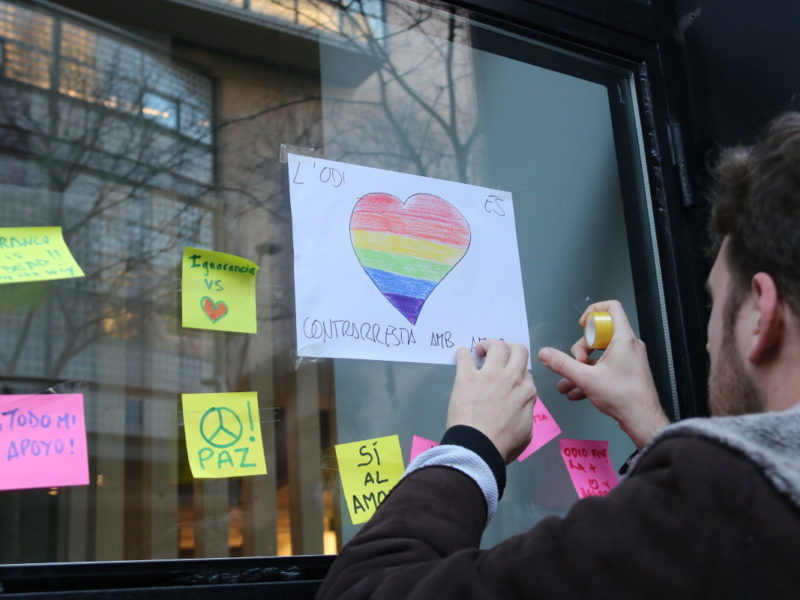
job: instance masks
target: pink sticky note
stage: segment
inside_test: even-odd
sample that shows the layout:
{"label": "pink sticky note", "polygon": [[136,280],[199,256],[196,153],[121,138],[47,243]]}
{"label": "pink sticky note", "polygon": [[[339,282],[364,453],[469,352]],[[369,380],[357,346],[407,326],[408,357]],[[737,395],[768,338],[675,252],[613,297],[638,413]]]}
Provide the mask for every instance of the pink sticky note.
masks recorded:
{"label": "pink sticky note", "polygon": [[439,443],[416,435],[413,435],[409,462],[413,461],[417,455],[429,449],[439,445]]}
{"label": "pink sticky note", "polygon": [[574,486],[580,498],[584,498],[588,496],[604,496],[620,482],[616,471],[608,458],[608,442],[570,439],[559,439],[562,458],[568,471]]}
{"label": "pink sticky note", "polygon": [[533,409],[533,415],[532,438],[530,443],[526,449],[521,453],[517,459],[520,462],[535,452],[562,432],[562,430],[539,397],[537,397]]}
{"label": "pink sticky note", "polygon": [[84,399],[82,394],[46,394],[42,395],[0,395],[0,486],[0,490],[5,490],[82,485],[89,484],[88,460],[84,411]]}

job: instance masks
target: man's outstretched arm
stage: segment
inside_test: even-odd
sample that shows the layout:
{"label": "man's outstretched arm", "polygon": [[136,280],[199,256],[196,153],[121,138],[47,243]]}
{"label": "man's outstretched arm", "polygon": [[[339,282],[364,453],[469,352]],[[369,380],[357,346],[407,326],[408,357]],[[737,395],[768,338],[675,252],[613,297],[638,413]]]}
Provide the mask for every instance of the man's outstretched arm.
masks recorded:
{"label": "man's outstretched arm", "polygon": [[[489,439],[490,452],[482,445],[429,450],[454,454],[461,464],[427,461],[440,466],[419,466],[425,454],[413,462],[404,478],[361,532],[343,549],[320,592],[319,598],[371,598],[440,597],[467,598],[514,597],[507,592],[526,581],[536,563],[553,577],[539,577],[538,582],[565,580],[557,585],[563,591],[580,589],[569,575],[569,563],[551,560],[568,549],[575,558],[588,555],[588,562],[613,556],[619,551],[612,547],[598,552],[597,539],[619,540],[622,529],[609,500],[595,505],[594,500],[576,505],[579,514],[585,515],[587,505],[599,514],[579,521],[598,521],[591,529],[576,528],[577,519],[546,519],[525,535],[516,536],[488,551],[478,551],[480,537],[504,484],[500,480],[488,485],[462,464],[477,461],[488,472],[492,451],[500,464],[512,461],[529,442],[532,405],[536,392],[527,366],[527,351],[521,346],[494,340],[479,346],[478,353],[485,357],[483,368],[477,368],[466,348],[458,351],[457,372],[448,413],[448,433],[458,429],[475,430],[475,437]],[[666,421],[659,405],[643,346],[636,340],[619,303],[596,304],[595,310],[610,310],[616,321],[615,339],[604,356],[595,366],[589,358],[590,351],[578,343],[573,348],[575,360],[552,349],[540,356],[545,364],[566,377],[558,389],[573,399],[588,396],[598,409],[616,418],[638,445],[648,441]],[[634,512],[647,519],[652,508],[643,509],[635,500],[622,510],[626,524],[635,524]],[[515,554],[532,563],[513,568]],[[651,497],[672,490],[645,493]],[[623,498],[632,497],[629,484]],[[520,587],[517,596],[527,596]],[[637,420],[647,421],[642,427]]]}
{"label": "man's outstretched arm", "polygon": [[[707,597],[721,597],[743,587],[747,552],[739,552],[750,522],[751,486],[732,484],[742,479],[742,461],[728,451],[706,441],[682,439],[659,443],[638,466],[635,476],[624,481],[605,497],[577,501],[565,518],[547,517],[526,533],[514,536],[488,550],[479,550],[480,537],[486,522],[486,506],[480,488],[465,474],[443,466],[425,467],[409,474],[387,498],[370,521],[341,551],[318,594],[318,600],[403,600],[407,599],[476,600],[623,598],[697,598],[699,589],[708,591]],[[726,563],[725,586],[713,577],[721,547],[730,550],[737,558]]]}

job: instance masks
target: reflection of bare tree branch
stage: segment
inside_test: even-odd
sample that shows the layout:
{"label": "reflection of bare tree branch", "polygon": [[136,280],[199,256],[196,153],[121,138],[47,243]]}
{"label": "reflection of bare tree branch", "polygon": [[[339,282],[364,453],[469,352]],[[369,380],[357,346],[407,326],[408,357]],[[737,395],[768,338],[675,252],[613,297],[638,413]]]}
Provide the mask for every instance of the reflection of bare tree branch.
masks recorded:
{"label": "reflection of bare tree branch", "polygon": [[222,192],[230,192],[241,196],[247,199],[251,205],[264,209],[271,217],[285,223],[290,222],[286,215],[281,214],[269,206],[282,195],[278,193],[273,194],[262,200],[258,195],[246,189],[240,187],[224,186],[218,186],[215,191]]}
{"label": "reflection of bare tree branch", "polygon": [[[332,30],[328,24],[317,19],[315,26],[340,37],[353,52],[368,55],[376,66],[376,75],[380,101],[374,104],[382,113],[393,134],[392,139],[404,149],[406,160],[410,161],[418,173],[427,175],[433,162],[426,154],[426,142],[447,140],[454,162],[456,176],[462,180],[466,179],[470,156],[479,134],[474,112],[463,106],[457,90],[469,90],[474,75],[471,69],[460,75],[455,71],[459,31],[465,27],[453,7],[444,12],[402,2],[388,1],[383,3],[390,32],[374,31],[375,18],[362,1],[333,2],[340,9],[344,25],[338,30]],[[407,53],[394,50],[395,43],[405,43],[409,32],[419,32],[414,40],[426,46],[415,47]],[[433,95],[424,86],[424,75],[441,70],[442,79]],[[404,119],[398,115],[398,110],[405,110],[409,101],[419,110],[419,115]],[[357,150],[344,148],[344,156],[358,154]],[[394,95],[391,91],[396,86],[402,92],[401,96]],[[421,120],[420,115],[426,115],[429,121]],[[431,63],[431,56],[436,57],[436,63]]]}
{"label": "reflection of bare tree branch", "polygon": [[[87,247],[88,262],[80,288],[67,282],[54,284],[46,323],[59,322],[59,335],[44,332],[50,341],[42,361],[46,368],[45,376],[57,377],[70,360],[107,333],[103,323],[118,320],[125,327],[112,326],[122,336],[138,335],[127,322],[123,305],[134,307],[170,299],[163,291],[163,279],[152,266],[157,257],[174,252],[186,235],[199,233],[206,210],[197,211],[196,197],[213,188],[210,174],[204,179],[184,175],[199,155],[210,156],[210,150],[199,141],[144,119],[136,102],[118,99],[124,89],[160,89],[162,73],[155,67],[135,71],[140,79],[125,81],[121,44],[116,51],[106,58],[105,69],[99,69],[94,51],[87,52],[86,63],[69,62],[47,89],[6,80],[0,96],[0,121],[24,133],[28,161],[41,169],[51,195],[41,197],[51,205],[45,221],[62,222],[65,239],[81,241],[73,245],[79,250],[97,238],[101,229],[117,222],[123,235],[134,222],[125,220],[138,199],[160,194],[168,203],[165,216],[150,224],[135,223],[129,243],[140,249],[131,255],[122,247],[120,256],[98,247]],[[17,371],[25,346],[30,340],[37,309],[29,310],[16,335],[11,356],[1,355],[9,374]],[[66,209],[70,196],[76,199]],[[169,310],[164,305],[155,312]]]}
{"label": "reflection of bare tree branch", "polygon": [[403,126],[395,116],[391,108],[391,104],[388,97],[388,84],[383,73],[379,71],[378,75],[380,84],[381,103],[386,117],[393,128],[397,132],[399,141],[406,150],[409,157],[415,165],[419,174],[426,174],[426,167],[418,150],[405,133]]}
{"label": "reflection of bare tree branch", "polygon": [[35,313],[35,309],[29,309],[25,316],[24,322],[17,339],[11,356],[8,361],[4,360],[6,372],[10,373],[14,373],[14,368],[21,355],[24,345],[24,343],[30,330],[33,319]]}
{"label": "reflection of bare tree branch", "polygon": [[[63,224],[66,238],[88,243],[105,224],[125,220],[118,243],[132,245],[137,251],[111,254],[102,243],[86,251],[97,255],[79,288],[65,284],[55,285],[51,303],[64,331],[52,350],[52,376],[56,376],[72,357],[112,330],[115,335],[136,336],[136,320],[129,324],[125,307],[148,306],[168,314],[176,290],[163,287],[164,279],[156,262],[209,229],[210,222],[202,223],[212,210],[228,219],[245,218],[250,207],[263,211],[280,236],[288,235],[289,211],[284,186],[263,186],[265,175],[278,182],[284,175],[276,161],[277,143],[321,142],[321,105],[343,119],[340,127],[350,127],[347,135],[333,140],[332,158],[375,161],[377,157],[424,175],[451,160],[456,177],[465,179],[479,131],[472,111],[458,89],[469,89],[473,74],[456,49],[466,33],[454,9],[446,13],[404,3],[386,2],[388,28],[377,30],[375,16],[369,14],[363,2],[327,2],[339,8],[340,25],[334,30],[333,20],[316,22],[317,29],[327,29],[353,52],[366,56],[375,69],[366,84],[369,93],[324,98],[315,90],[272,98],[243,115],[221,120],[213,126],[218,156],[248,156],[246,164],[220,183],[197,175],[197,153],[210,153],[211,130],[204,142],[143,118],[140,105],[143,90],[158,90],[161,84],[156,60],[150,60],[134,81],[120,45],[102,63],[89,51],[84,62],[60,57],[64,68],[50,90],[8,80],[0,92],[0,121],[24,133],[31,162],[39,166],[53,195],[52,217]],[[16,371],[35,318],[35,309],[22,322],[10,356],[0,351],[0,358],[10,373]],[[136,203],[160,194],[170,198],[168,212],[151,223],[137,223]],[[272,302],[266,319],[284,319],[292,317],[291,307]],[[63,215],[58,214],[71,194],[81,197],[80,205]],[[419,43],[412,53],[403,53],[402,44]],[[429,72],[435,72],[435,86],[428,85]]]}
{"label": "reflection of bare tree branch", "polygon": [[285,110],[292,107],[305,104],[311,102],[319,102],[321,97],[312,96],[291,100],[289,100],[273,106],[269,106],[265,108],[241,117],[227,119],[218,124],[214,129],[218,131],[222,129],[239,123],[252,121],[275,112]]}

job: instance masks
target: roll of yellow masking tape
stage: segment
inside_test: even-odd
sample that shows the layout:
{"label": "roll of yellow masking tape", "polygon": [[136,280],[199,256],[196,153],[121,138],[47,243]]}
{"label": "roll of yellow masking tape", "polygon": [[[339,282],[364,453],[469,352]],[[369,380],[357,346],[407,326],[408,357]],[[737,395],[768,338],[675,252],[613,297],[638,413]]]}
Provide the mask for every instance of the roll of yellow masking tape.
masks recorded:
{"label": "roll of yellow masking tape", "polygon": [[612,339],[613,331],[613,321],[611,315],[607,312],[592,312],[587,315],[586,323],[584,329],[584,338],[589,348],[596,349],[606,349]]}

